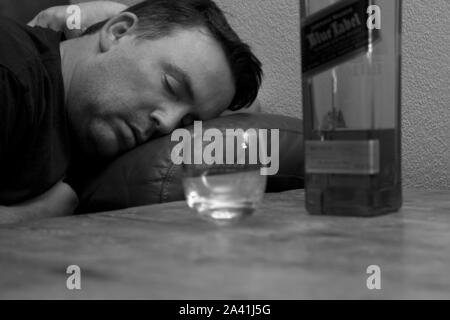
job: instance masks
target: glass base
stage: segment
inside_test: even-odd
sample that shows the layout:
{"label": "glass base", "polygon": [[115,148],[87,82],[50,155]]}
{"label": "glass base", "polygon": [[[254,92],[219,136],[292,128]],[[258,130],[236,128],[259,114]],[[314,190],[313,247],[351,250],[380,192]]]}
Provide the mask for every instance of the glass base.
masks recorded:
{"label": "glass base", "polygon": [[402,196],[401,185],[380,190],[376,190],[368,188],[358,187],[346,187],[334,188],[312,189],[306,190],[306,207],[309,213],[313,215],[347,216],[358,217],[371,217],[383,215],[390,213],[396,212],[401,208],[402,202]]}
{"label": "glass base", "polygon": [[222,208],[209,209],[198,212],[199,216],[208,221],[212,222],[217,225],[223,226],[233,225],[242,220],[252,215],[255,209],[250,207],[242,207],[238,208],[234,207],[226,207]]}

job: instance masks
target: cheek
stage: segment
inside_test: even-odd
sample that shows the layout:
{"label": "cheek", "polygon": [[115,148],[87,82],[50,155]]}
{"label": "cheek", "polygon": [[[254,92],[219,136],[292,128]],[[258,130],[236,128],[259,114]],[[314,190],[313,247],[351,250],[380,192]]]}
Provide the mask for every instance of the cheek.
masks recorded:
{"label": "cheek", "polygon": [[[133,95],[126,83],[117,73],[108,71],[101,74],[93,75],[93,78],[89,80],[91,85],[86,89],[86,95],[89,100],[87,114],[93,117],[107,118],[122,113],[127,112],[130,103],[132,103]],[[95,79],[95,82],[90,80]]]}
{"label": "cheek", "polygon": [[97,103],[99,107],[104,115],[123,115],[132,113],[149,106],[155,99],[157,95],[153,85],[148,79],[137,73],[124,72],[120,69],[116,70],[112,69],[103,75],[103,84],[97,94]]}
{"label": "cheek", "polygon": [[157,72],[149,72],[149,66],[138,66],[135,62],[128,59],[119,59],[116,57],[108,57],[84,70],[83,77],[84,89],[78,93],[85,98],[87,107],[85,111],[86,116],[91,118],[90,121],[97,119],[101,119],[105,121],[116,118],[133,119],[133,122],[141,122],[145,120],[136,118],[145,118],[164,101],[165,97],[162,91],[161,80]]}
{"label": "cheek", "polygon": [[117,137],[112,123],[109,123],[101,119],[92,119],[86,127],[85,134],[82,144],[83,147],[86,152],[93,155],[103,157],[110,157],[116,155],[119,151],[119,145]]}

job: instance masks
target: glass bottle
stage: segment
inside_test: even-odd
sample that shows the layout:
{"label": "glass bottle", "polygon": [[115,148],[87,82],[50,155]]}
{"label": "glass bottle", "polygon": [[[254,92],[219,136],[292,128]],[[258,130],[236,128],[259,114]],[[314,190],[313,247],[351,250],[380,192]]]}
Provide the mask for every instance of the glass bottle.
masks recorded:
{"label": "glass bottle", "polygon": [[306,207],[309,213],[319,215],[374,216],[396,211],[402,206],[401,156],[401,0],[301,0],[302,36],[303,107],[305,148],[305,179]]}

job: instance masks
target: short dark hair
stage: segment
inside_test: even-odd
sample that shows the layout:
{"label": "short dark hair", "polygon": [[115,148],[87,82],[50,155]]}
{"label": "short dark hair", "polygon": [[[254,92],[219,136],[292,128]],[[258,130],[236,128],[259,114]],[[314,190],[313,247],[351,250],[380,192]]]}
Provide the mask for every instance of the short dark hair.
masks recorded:
{"label": "short dark hair", "polygon": [[[221,45],[226,55],[234,80],[236,92],[229,109],[234,110],[249,107],[256,99],[261,85],[263,73],[261,63],[247,44],[243,42],[229,24],[221,9],[211,0],[147,0],[128,8],[124,11],[134,13],[139,20],[136,32],[139,39],[155,39],[168,35],[175,29],[181,27],[191,27],[202,26],[207,28],[212,35]],[[91,34],[99,31],[107,21],[103,21],[88,28],[84,34]]]}

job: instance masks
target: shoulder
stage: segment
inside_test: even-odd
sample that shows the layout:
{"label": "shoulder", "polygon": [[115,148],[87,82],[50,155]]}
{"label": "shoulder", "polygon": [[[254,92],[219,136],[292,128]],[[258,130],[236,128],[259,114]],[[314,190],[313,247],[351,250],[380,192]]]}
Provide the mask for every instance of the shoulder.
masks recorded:
{"label": "shoulder", "polygon": [[19,73],[24,66],[24,63],[37,54],[34,49],[28,35],[20,25],[11,20],[2,18],[0,21],[0,65],[3,69],[7,69],[13,73]]}
{"label": "shoulder", "polygon": [[59,55],[59,44],[62,39],[61,34],[49,29],[37,27],[33,28],[25,25],[22,25],[8,18],[0,18],[0,66],[9,70],[16,75],[20,73],[31,65],[44,59],[55,57]]}
{"label": "shoulder", "polygon": [[[43,110],[48,106],[42,104],[48,104],[55,99],[49,96],[49,90],[44,90],[44,88],[51,88],[58,92],[55,94],[58,98],[61,94],[61,75],[60,52],[59,47],[60,39],[58,33],[51,30],[37,27],[35,28],[23,25],[9,19],[4,18],[0,18],[0,69],[2,77],[0,84],[2,90],[6,92],[4,99],[16,104],[16,108],[30,111],[31,112]],[[17,99],[21,99],[21,103],[18,103]]]}

